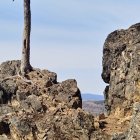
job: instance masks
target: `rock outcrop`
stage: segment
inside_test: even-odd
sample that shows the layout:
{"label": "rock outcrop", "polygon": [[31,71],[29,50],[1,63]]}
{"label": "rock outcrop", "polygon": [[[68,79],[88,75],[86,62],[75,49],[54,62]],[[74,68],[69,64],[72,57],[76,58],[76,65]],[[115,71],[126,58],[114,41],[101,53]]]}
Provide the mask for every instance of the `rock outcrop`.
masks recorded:
{"label": "rock outcrop", "polygon": [[57,82],[57,75],[54,73],[47,70],[41,70],[37,69],[33,71],[26,75],[26,78],[24,78],[19,75],[20,61],[9,61],[1,64],[0,67],[0,140],[73,140],[88,140],[92,138],[95,130],[94,125],[94,118],[91,114],[85,113],[82,109],[82,101],[80,91],[77,86],[76,80],[72,79],[61,82],[61,83]]}
{"label": "rock outcrop", "polygon": [[103,68],[102,77],[104,81],[108,84],[105,89],[104,93],[105,97],[105,107],[108,114],[108,116],[106,120],[105,120],[107,124],[106,124],[105,128],[106,134],[107,134],[111,135],[111,139],[114,140],[139,140],[140,138],[139,134],[140,126],[139,121],[140,123],[140,104],[139,106],[140,100],[140,23],[139,23],[132,26],[126,30],[117,30],[108,35],[108,36],[105,42],[103,52]]}
{"label": "rock outcrop", "polygon": [[105,96],[105,104],[108,114],[114,114],[120,116],[128,116],[132,113],[132,109],[133,103],[138,102],[140,102],[140,23],[132,26],[129,29],[125,30],[117,30],[108,35],[108,36],[105,42],[103,52],[103,68],[102,77],[104,81],[108,84],[109,84],[106,88],[104,92]]}
{"label": "rock outcrop", "polygon": [[45,70],[35,69],[24,77],[21,77],[19,72],[20,66],[20,61],[9,61],[5,62],[0,65],[0,140],[139,140],[140,136],[139,132],[140,128],[140,60],[140,23],[132,26],[126,30],[117,30],[108,35],[104,45],[103,56],[103,66],[102,79],[108,84],[105,89],[104,93],[105,97],[105,107],[108,115],[102,114],[98,116],[94,116],[82,110],[82,100],[80,91],[75,80],[71,79],[61,82],[57,82],[57,77],[56,73]]}

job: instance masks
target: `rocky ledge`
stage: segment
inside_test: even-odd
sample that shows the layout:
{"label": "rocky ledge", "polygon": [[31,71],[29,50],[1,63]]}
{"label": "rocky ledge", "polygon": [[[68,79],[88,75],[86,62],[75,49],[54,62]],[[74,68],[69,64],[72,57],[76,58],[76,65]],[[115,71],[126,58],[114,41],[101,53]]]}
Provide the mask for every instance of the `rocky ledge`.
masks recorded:
{"label": "rocky ledge", "polygon": [[80,91],[77,86],[76,80],[71,79],[61,82],[62,83],[57,82],[57,77],[56,73],[51,72],[47,70],[41,70],[37,69],[33,71],[26,75],[26,78],[21,77],[18,73],[20,66],[20,61],[8,61],[0,64],[0,140],[72,140],[70,139],[77,140],[79,139],[84,140],[88,140],[92,137],[94,129],[94,118],[91,114],[85,113],[82,109],[82,101]]}

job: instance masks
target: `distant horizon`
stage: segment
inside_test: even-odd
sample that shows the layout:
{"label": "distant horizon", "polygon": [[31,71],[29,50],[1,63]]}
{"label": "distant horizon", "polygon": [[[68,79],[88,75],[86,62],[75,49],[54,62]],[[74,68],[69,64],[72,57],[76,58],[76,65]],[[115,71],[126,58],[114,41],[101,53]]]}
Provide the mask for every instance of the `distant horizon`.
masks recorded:
{"label": "distant horizon", "polygon": [[[125,0],[120,0],[116,1],[110,0],[106,1],[98,0],[86,0],[88,1],[80,0],[66,0],[68,1],[63,0],[39,1],[35,1],[31,0],[32,23],[31,40],[31,65],[36,68],[47,69],[56,73],[58,77],[58,81],[63,81],[67,79],[76,79],[78,86],[82,93],[94,93],[102,95],[106,85],[103,81],[101,77],[102,69],[102,65],[103,45],[108,34],[118,29],[125,29],[136,23],[140,23],[139,13],[139,9],[140,1],[136,0],[131,1]],[[0,8],[0,44],[1,48],[0,59],[0,63],[4,62],[7,60],[20,60],[21,58],[23,26],[23,1],[16,1],[12,2],[12,1],[1,1]]]}
{"label": "distant horizon", "polygon": [[87,93],[83,92],[85,93],[81,92],[81,94],[91,94],[96,95],[103,96],[103,94],[93,93]]}
{"label": "distant horizon", "polygon": [[82,93],[81,96],[82,96],[82,100],[85,101],[99,101],[104,100],[104,95],[95,94],[89,93]]}

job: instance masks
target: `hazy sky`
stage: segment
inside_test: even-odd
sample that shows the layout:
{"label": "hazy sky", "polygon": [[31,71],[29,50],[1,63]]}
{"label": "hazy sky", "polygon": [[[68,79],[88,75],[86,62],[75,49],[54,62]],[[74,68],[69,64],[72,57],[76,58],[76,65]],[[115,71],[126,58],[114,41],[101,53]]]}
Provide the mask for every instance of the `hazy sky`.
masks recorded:
{"label": "hazy sky", "polygon": [[[105,85],[101,78],[102,64],[102,54],[103,44],[108,34],[116,29],[127,28],[131,25],[136,23],[140,21],[140,0],[31,0],[32,18],[31,48],[31,62],[32,66],[41,68],[48,69],[57,73],[58,75],[58,81],[74,78],[77,80],[79,87],[83,93],[91,93],[102,94],[104,89]],[[21,57],[22,42],[23,20],[23,0],[15,0],[15,3],[11,0],[3,0],[0,4],[0,63],[7,60],[20,59]]]}

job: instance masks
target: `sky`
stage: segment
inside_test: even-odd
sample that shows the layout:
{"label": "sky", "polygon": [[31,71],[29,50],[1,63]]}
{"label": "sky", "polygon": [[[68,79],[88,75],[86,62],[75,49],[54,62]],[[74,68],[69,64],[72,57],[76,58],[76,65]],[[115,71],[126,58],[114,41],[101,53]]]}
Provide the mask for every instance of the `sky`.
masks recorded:
{"label": "sky", "polygon": [[[108,34],[117,29],[126,29],[133,24],[140,22],[140,12],[139,8],[140,4],[140,0],[99,0],[35,0],[31,0],[32,21],[31,42],[31,66],[43,69],[47,69],[51,71],[56,72],[58,77],[58,81],[63,81],[67,79],[76,79],[79,87],[82,93],[103,94],[104,89],[106,85],[103,81],[101,77],[102,69],[102,57],[103,45],[106,38]],[[12,60],[21,59],[22,42],[23,26],[23,0],[15,0],[13,3],[13,0],[2,0],[0,6],[0,63],[8,60]]]}

